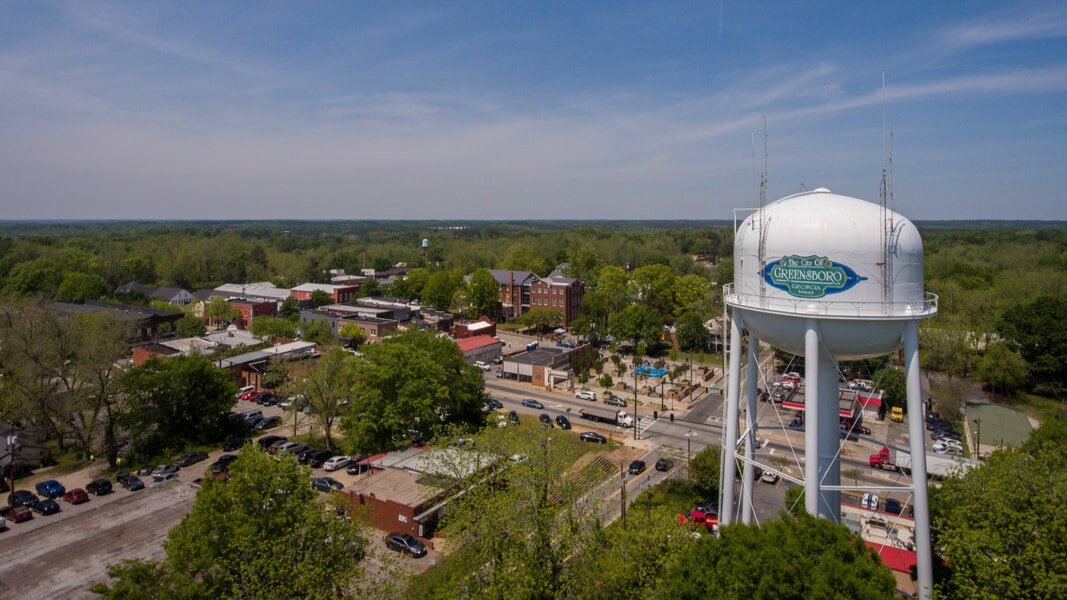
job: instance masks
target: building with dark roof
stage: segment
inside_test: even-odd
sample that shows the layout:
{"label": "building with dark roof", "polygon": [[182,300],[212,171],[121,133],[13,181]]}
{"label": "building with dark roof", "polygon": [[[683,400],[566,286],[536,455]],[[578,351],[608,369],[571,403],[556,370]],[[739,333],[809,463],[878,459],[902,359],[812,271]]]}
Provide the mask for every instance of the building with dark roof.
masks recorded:
{"label": "building with dark roof", "polygon": [[584,295],[584,284],[579,280],[567,276],[557,270],[545,277],[540,277],[530,271],[490,270],[500,289],[500,316],[507,318],[517,317],[537,308],[545,308],[555,310],[562,314],[562,327],[569,327],[570,323],[581,314],[581,302]]}
{"label": "building with dark roof", "polygon": [[93,300],[81,300],[66,302],[53,302],[47,305],[49,309],[65,315],[88,314],[103,315],[121,322],[130,324],[130,342],[154,340],[173,332],[176,322],[185,315],[179,311],[161,310],[150,307],[119,304]]}

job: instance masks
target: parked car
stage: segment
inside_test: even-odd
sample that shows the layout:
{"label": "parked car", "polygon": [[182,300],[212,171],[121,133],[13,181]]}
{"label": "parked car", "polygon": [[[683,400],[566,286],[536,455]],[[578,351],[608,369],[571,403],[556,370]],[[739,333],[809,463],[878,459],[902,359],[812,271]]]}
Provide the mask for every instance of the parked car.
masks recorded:
{"label": "parked car", "polygon": [[239,389],[235,395],[235,398],[239,399],[243,399],[244,394],[255,391],[255,386],[244,386]]}
{"label": "parked car", "polygon": [[718,514],[718,504],[716,500],[709,499],[695,505],[693,511],[709,514]]}
{"label": "parked car", "polygon": [[312,480],[311,485],[314,490],[321,492],[339,491],[339,490],[343,489],[344,485],[338,481],[330,477],[320,477]]}
{"label": "parked car", "polygon": [[46,516],[59,513],[61,509],[58,503],[53,498],[46,498],[33,505],[31,510],[41,515]]}
{"label": "parked car", "polygon": [[267,435],[259,439],[258,442],[261,448],[266,449],[279,440],[287,441],[287,438],[283,436],[273,435]]}
{"label": "parked car", "polygon": [[279,449],[280,452],[284,452],[296,455],[308,449],[309,448],[307,444],[301,442],[289,441],[282,445]]}
{"label": "parked car", "polygon": [[635,460],[630,463],[628,470],[629,475],[637,475],[644,471],[647,467],[645,462],[641,460]]}
{"label": "parked car", "polygon": [[254,428],[258,430],[265,430],[277,427],[281,424],[281,416],[270,416],[261,419],[255,422]]}
{"label": "parked car", "polygon": [[603,401],[607,404],[614,406],[627,407],[626,401],[619,397],[614,395],[610,395]]}
{"label": "parked car", "polygon": [[488,398],[485,403],[490,406],[494,409],[503,409],[504,407],[503,403],[496,399],[492,398]]}
{"label": "parked car", "polygon": [[772,484],[776,484],[779,480],[779,474],[769,471],[764,471],[760,479],[765,483]]}
{"label": "parked car", "polygon": [[596,401],[596,392],[591,390],[579,390],[575,395],[576,398],[586,400]]}
{"label": "parked car", "polygon": [[323,463],[322,468],[328,472],[340,469],[348,465],[351,461],[350,457],[342,455],[335,456],[327,460]]}
{"label": "parked car", "polygon": [[513,410],[512,410],[510,411],[509,411],[507,416],[508,420],[509,421],[513,423],[518,423],[519,422],[519,418],[517,412]]}
{"label": "parked car", "polygon": [[933,450],[936,454],[940,454],[963,455],[963,448],[959,445],[946,445],[939,442],[933,445]]}
{"label": "parked car", "polygon": [[85,488],[88,493],[98,496],[109,494],[113,491],[113,487],[110,481],[106,479],[97,479],[90,482]]}
{"label": "parked car", "polygon": [[864,435],[872,435],[871,429],[865,426],[859,425],[853,429],[858,433]]}
{"label": "parked car", "polygon": [[157,486],[173,480],[176,480],[178,476],[176,472],[172,472],[168,473],[163,473],[158,475],[154,475],[152,481],[151,486]]}
{"label": "parked car", "polygon": [[538,417],[539,422],[543,425],[549,428],[553,428],[553,422],[551,417],[546,413],[541,413]]}
{"label": "parked car", "polygon": [[55,498],[63,496],[66,491],[64,486],[56,480],[52,479],[46,480],[36,484],[35,489],[38,495],[48,498]]}
{"label": "parked car", "polygon": [[525,399],[521,401],[521,405],[524,407],[542,410],[544,409],[544,405],[540,402],[536,400],[532,399]]}
{"label": "parked car", "polygon": [[871,493],[866,493],[862,495],[861,504],[862,508],[870,510],[878,510],[880,505],[880,501],[879,497],[875,494]]}
{"label": "parked car", "polygon": [[901,515],[904,509],[902,504],[899,500],[892,498],[887,498],[885,502],[885,512],[897,515]]}
{"label": "parked car", "polygon": [[840,439],[846,439],[849,441],[858,441],[858,435],[853,431],[842,427],[839,432],[840,434]]}
{"label": "parked car", "polygon": [[243,417],[246,423],[250,425],[254,425],[257,421],[263,418],[263,413],[259,409],[243,413]]}
{"label": "parked car", "polygon": [[[70,504],[74,505],[84,503],[90,501],[89,494],[83,489],[79,488],[75,488],[68,491],[63,495],[63,499]],[[104,481],[109,485],[111,483]]]}
{"label": "parked car", "polygon": [[280,398],[274,394],[269,392],[262,392],[257,395],[255,400],[258,405],[265,406],[273,406],[277,404]]}
{"label": "parked car", "polygon": [[282,438],[277,440],[267,447],[266,450],[268,454],[276,454],[280,450],[281,446],[288,442],[286,438]]}
{"label": "parked car", "polygon": [[493,364],[501,365],[503,362],[503,356],[502,356],[497,355],[493,360]]}
{"label": "parked car", "polygon": [[27,506],[16,506],[9,511],[7,515],[7,519],[14,523],[21,523],[33,519],[33,511]]}
{"label": "parked car", "polygon": [[407,533],[397,532],[393,532],[385,536],[385,544],[387,548],[399,552],[408,554],[415,558],[419,558],[425,556],[428,552],[426,546],[413,536]]}
{"label": "parked car", "polygon": [[361,462],[366,457],[357,457],[357,460],[351,461],[345,469],[347,474],[352,475],[358,475],[370,471],[371,469],[370,465]]}
{"label": "parked car", "polygon": [[311,455],[306,464],[312,468],[318,468],[323,467],[326,462],[338,455],[334,451],[323,450],[322,451],[318,451]]}
{"label": "parked car", "polygon": [[210,466],[209,471],[214,474],[222,473],[228,471],[229,467],[239,456],[235,454],[226,454],[221,456]]}
{"label": "parked car", "polygon": [[582,432],[579,437],[581,441],[583,441],[595,443],[606,444],[608,441],[606,437],[600,434],[595,432],[588,431],[586,432]]}
{"label": "parked car", "polygon": [[229,440],[222,445],[222,450],[226,452],[231,452],[239,450],[241,447],[250,442],[250,438],[240,437],[236,437]]}
{"label": "parked car", "polygon": [[491,366],[483,361],[474,361],[473,366],[479,369],[484,372],[487,372],[491,370]]}
{"label": "parked car", "polygon": [[143,490],[145,486],[142,480],[138,476],[131,474],[127,474],[117,482],[128,491],[134,491]]}
{"label": "parked car", "polygon": [[30,507],[40,501],[40,498],[35,494],[27,490],[15,490],[8,498],[8,505],[14,507],[23,506]]}
{"label": "parked car", "polygon": [[177,473],[180,469],[179,465],[173,464],[165,464],[157,467],[151,472],[151,476],[155,477],[170,474]]}
{"label": "parked car", "polygon": [[[258,394],[254,387],[246,386],[244,392],[240,394],[240,399],[247,401],[254,401]],[[251,387],[251,389],[247,388]]]}
{"label": "parked car", "polygon": [[655,469],[658,471],[669,471],[673,466],[673,462],[669,459],[662,457],[657,460],[655,464]]}
{"label": "parked car", "polygon": [[566,416],[562,415],[557,415],[555,419],[556,424],[563,430],[569,430],[572,428],[571,424],[569,420]]}
{"label": "parked car", "polygon": [[207,459],[208,455],[203,452],[193,452],[182,455],[175,463],[180,467],[187,467]]}

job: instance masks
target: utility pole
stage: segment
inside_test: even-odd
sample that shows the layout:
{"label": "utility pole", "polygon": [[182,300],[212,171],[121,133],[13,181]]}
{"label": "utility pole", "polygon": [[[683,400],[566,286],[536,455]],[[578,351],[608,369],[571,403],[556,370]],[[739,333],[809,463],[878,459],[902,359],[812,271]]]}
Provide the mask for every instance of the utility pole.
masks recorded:
{"label": "utility pole", "polygon": [[620,484],[621,488],[620,493],[621,513],[621,517],[623,528],[626,529],[626,496],[625,473],[625,467],[623,462],[620,462]]}
{"label": "utility pole", "polygon": [[975,418],[974,422],[976,425],[975,453],[975,457],[977,460],[980,456],[980,430],[981,418]]}
{"label": "utility pole", "polygon": [[687,442],[687,471],[691,469],[691,440],[694,435],[692,429],[689,429],[685,435]]}
{"label": "utility pole", "polygon": [[[0,458],[0,462],[7,471],[10,481],[9,506],[13,506],[13,500],[15,489],[15,473],[14,464],[16,452],[19,450],[18,439],[18,435],[8,435],[5,440],[6,444],[6,453]],[[3,477],[4,473],[0,473],[0,477]]]}

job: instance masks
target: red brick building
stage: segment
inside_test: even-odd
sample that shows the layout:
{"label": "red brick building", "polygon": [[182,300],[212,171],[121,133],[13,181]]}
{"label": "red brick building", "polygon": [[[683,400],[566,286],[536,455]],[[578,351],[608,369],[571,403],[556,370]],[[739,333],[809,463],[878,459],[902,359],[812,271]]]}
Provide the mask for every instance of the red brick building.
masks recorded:
{"label": "red brick building", "polygon": [[569,327],[571,322],[581,314],[581,303],[584,292],[584,284],[579,280],[565,276],[557,270],[546,277],[540,277],[528,271],[490,270],[500,288],[501,315],[506,318],[518,317],[536,308],[546,308],[558,311],[562,314],[562,327]]}
{"label": "red brick building", "polygon": [[461,321],[453,325],[451,332],[452,337],[458,339],[480,335],[496,337],[496,325],[487,317],[483,317],[475,321]]}
{"label": "red brick building", "polygon": [[309,303],[313,293],[318,290],[326,292],[330,297],[333,303],[338,304],[345,303],[354,298],[360,289],[360,284],[354,284],[340,285],[328,284],[306,283],[291,289],[290,295],[302,303]]}
{"label": "red brick building", "polygon": [[236,308],[240,314],[236,324],[240,329],[246,329],[250,326],[252,318],[258,316],[272,316],[276,315],[277,309],[277,303],[272,301],[263,301],[239,298],[229,300],[229,304]]}

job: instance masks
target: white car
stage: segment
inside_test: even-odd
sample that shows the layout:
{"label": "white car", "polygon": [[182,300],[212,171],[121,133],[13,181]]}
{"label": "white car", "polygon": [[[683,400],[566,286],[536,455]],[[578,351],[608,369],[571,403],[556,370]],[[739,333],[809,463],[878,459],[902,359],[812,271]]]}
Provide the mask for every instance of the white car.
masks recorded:
{"label": "white car", "polygon": [[948,441],[944,440],[938,442],[933,445],[933,451],[938,454],[946,454],[963,455],[963,450],[962,445],[958,443],[953,444]]}
{"label": "white car", "polygon": [[247,392],[254,391],[257,387],[249,385],[250,386],[244,386],[240,388],[235,395],[235,398],[239,399],[243,394]]}
{"label": "white car", "polygon": [[596,392],[591,390],[582,390],[575,393],[575,398],[587,400],[596,401]]}
{"label": "white car", "polygon": [[329,459],[323,463],[323,469],[326,471],[334,471],[342,468],[348,465],[351,461],[350,457],[341,455],[343,456],[336,456]]}
{"label": "white car", "polygon": [[491,369],[490,365],[482,361],[475,361],[473,364],[475,367],[487,373]]}

